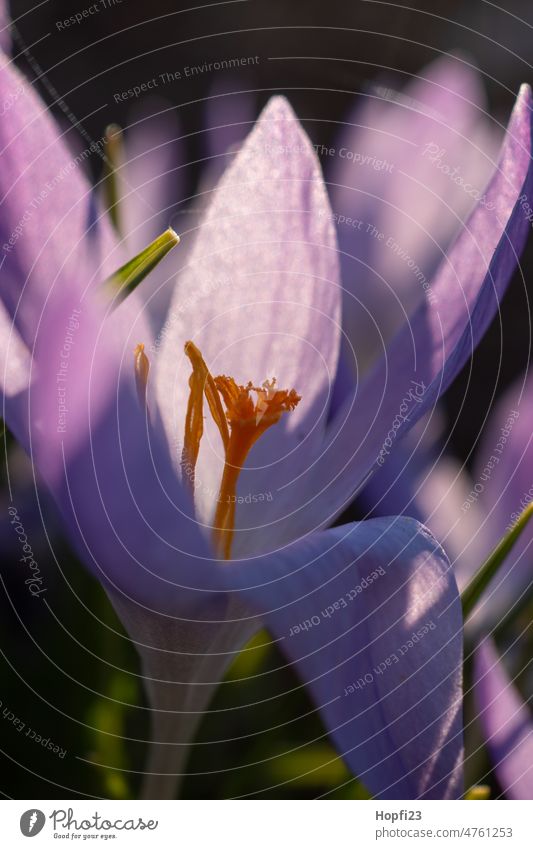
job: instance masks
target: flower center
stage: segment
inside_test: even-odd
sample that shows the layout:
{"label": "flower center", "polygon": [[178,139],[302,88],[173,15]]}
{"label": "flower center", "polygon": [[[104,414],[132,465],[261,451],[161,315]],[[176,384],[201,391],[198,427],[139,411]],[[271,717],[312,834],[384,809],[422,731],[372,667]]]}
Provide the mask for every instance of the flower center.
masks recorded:
{"label": "flower center", "polygon": [[264,382],[261,387],[254,386],[251,382],[244,386],[237,384],[233,378],[223,375],[213,378],[198,348],[190,341],[185,344],[185,352],[192,364],[192,373],[189,380],[190,392],[185,423],[184,442],[181,461],[185,478],[194,493],[194,474],[203,432],[203,396],[207,401],[210,412],[220,433],[224,449],[225,461],[214,520],[213,536],[215,547],[221,557],[230,559],[235,522],[237,482],[249,452],[257,440],[287,412],[294,410],[301,399],[294,389],[280,390],[276,388],[276,378]]}

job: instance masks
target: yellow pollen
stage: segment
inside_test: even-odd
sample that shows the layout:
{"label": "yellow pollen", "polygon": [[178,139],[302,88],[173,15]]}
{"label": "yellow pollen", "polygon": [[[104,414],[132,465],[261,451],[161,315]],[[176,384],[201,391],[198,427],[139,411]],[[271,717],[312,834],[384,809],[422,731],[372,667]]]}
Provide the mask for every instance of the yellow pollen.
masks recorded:
{"label": "yellow pollen", "polygon": [[147,398],[147,390],[150,365],[149,360],[144,351],[144,344],[141,343],[136,346],[134,353],[134,365],[136,385],[139,402],[142,410],[148,413]]}
{"label": "yellow pollen", "polygon": [[[284,413],[294,410],[301,399],[295,390],[280,390],[276,388],[276,379],[265,381],[261,387],[254,386],[251,382],[244,386],[237,384],[234,378],[222,375],[213,379],[198,349],[192,342],[186,342],[185,351],[194,369],[189,380],[190,392],[186,419],[182,466],[193,488],[194,475],[203,429],[203,392],[207,400],[211,414],[219,430],[224,445],[225,461],[214,520],[214,543],[219,554],[226,559],[230,558],[235,523],[236,491],[239,476],[252,446],[270,427],[278,422]],[[226,408],[224,412],[221,402],[221,397]]]}

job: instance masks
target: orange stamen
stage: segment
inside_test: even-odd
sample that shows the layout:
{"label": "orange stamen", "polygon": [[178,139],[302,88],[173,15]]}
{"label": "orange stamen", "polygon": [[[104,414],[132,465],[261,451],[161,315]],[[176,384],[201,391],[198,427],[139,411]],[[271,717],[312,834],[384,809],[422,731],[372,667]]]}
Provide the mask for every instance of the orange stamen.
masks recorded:
{"label": "orange stamen", "polygon": [[184,441],[181,462],[183,472],[193,494],[194,491],[194,475],[198,457],[201,439],[203,434],[203,396],[205,392],[211,414],[218,427],[225,449],[229,440],[229,431],[224,413],[214,380],[209,371],[198,348],[190,341],[185,344],[185,352],[189,359],[193,369],[189,381],[190,392],[185,423]]}
{"label": "orange stamen", "polygon": [[[191,362],[193,369],[189,382],[191,391],[187,410],[182,465],[190,480],[191,468],[193,477],[203,433],[203,393],[207,399],[211,414],[219,430],[225,450],[225,462],[214,520],[213,536],[216,549],[224,559],[230,559],[235,523],[236,493],[238,478],[251,448],[264,432],[279,421],[283,414],[293,410],[301,399],[294,389],[289,390],[276,390],[276,380],[265,381],[261,387],[255,387],[251,382],[244,386],[237,384],[233,378],[225,376],[212,377],[198,348],[191,342],[186,342],[185,351]],[[250,396],[253,391],[256,395],[256,401]],[[221,397],[226,408],[226,413],[222,406]]]}

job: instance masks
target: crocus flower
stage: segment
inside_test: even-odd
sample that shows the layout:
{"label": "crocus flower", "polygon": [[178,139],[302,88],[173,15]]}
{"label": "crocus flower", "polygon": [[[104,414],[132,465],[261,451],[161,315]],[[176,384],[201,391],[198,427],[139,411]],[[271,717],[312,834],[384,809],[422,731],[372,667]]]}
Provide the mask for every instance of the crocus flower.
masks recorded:
{"label": "crocus flower", "polygon": [[[135,296],[112,312],[98,287],[86,287],[104,267],[56,270],[52,255],[40,269],[50,280],[46,293],[36,284],[27,292],[33,337],[20,321],[21,358],[15,377],[24,379],[24,365],[32,358],[22,394],[10,372],[5,382],[6,412],[54,495],[79,554],[106,587],[142,655],[157,722],[172,735],[155,748],[149,793],[168,792],[165,772],[180,770],[178,757],[225,666],[260,622],[265,622],[309,688],[333,740],[355,773],[381,798],[453,797],[461,793],[461,615],[455,584],[442,551],[419,524],[403,519],[383,519],[323,530],[340,511],[374,466],[407,382],[421,415],[462,366],[470,351],[464,342],[474,312],[476,342],[497,306],[496,294],[505,288],[527,230],[517,199],[529,189],[529,92],[521,92],[503,149],[501,166],[488,189],[494,209],[477,208],[434,283],[437,293],[450,295],[445,310],[421,310],[392,343],[385,359],[342,404],[333,422],[329,414],[330,386],[336,374],[340,337],[340,293],[335,235],[317,158],[285,100],[275,97],[218,185],[187,266],[179,276],[165,329],[153,340]],[[27,150],[21,163],[11,137],[2,144],[15,158],[11,172],[40,186],[48,161]],[[22,117],[35,126],[39,149],[54,137],[58,157],[65,154],[48,118],[28,92]],[[58,415],[57,374],[64,328],[76,332],[67,367],[67,410]],[[59,249],[70,202],[75,209],[85,194],[70,198],[55,194],[53,245]],[[44,250],[33,230],[20,242],[31,268]],[[2,66],[2,84],[14,85],[13,72]],[[19,293],[22,277],[11,276],[9,285]],[[186,737],[176,737],[176,710]],[[85,244],[81,227],[71,243]],[[116,248],[101,253],[108,262]]]}
{"label": "crocus flower", "polygon": [[356,374],[371,367],[387,342],[421,303],[435,300],[433,277],[452,241],[460,231],[476,203],[491,205],[484,191],[496,165],[500,136],[496,123],[487,121],[484,93],[479,75],[467,62],[446,55],[432,62],[399,91],[384,83],[370,86],[357,100],[324,163],[338,235],[344,291],[343,326],[347,335],[345,350],[347,371],[356,379]]}

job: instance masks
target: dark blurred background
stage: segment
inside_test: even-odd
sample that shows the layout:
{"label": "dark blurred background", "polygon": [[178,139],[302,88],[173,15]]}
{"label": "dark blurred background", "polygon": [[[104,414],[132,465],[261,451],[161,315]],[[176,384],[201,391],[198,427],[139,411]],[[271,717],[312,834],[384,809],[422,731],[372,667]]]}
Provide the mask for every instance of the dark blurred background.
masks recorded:
{"label": "dark blurred background", "polygon": [[[441,52],[466,52],[480,68],[487,89],[490,113],[505,123],[521,81],[533,82],[533,5],[525,0],[506,2],[504,10],[484,0],[395,3],[366,0],[238,0],[194,5],[173,0],[109,0],[81,23],[61,28],[58,23],[91,6],[90,0],[45,0],[39,3],[17,0],[11,3],[17,62],[62,122],[76,120],[87,138],[100,139],[108,123],[128,124],[132,101],[116,102],[114,95],[162,74],[235,56],[258,56],[257,62],[239,70],[238,86],[254,93],[257,113],[272,93],[285,92],[314,142],[328,143],[353,104],[353,98],[379,75],[398,87]],[[0,734],[3,757],[0,791],[14,798],[46,798],[80,796],[135,797],[144,760],[148,723],[136,658],[101,589],[55,538],[56,563],[42,534],[42,521],[34,504],[35,539],[42,539],[39,555],[52,577],[48,608],[35,604],[6,573],[7,592],[0,623],[0,705],[66,751],[62,758],[27,738],[7,717],[0,716]],[[223,797],[254,793],[260,796],[315,796],[324,793],[355,798],[365,793],[335,758],[298,683],[287,670],[277,673],[276,689],[293,693],[273,703],[268,701],[273,675],[262,675],[281,663],[273,647],[254,653],[254,669],[242,658],[233,668],[201,730],[200,742],[243,737],[240,742],[196,746],[189,768],[200,775],[186,780],[186,796]],[[444,397],[449,421],[455,423],[451,449],[461,458],[468,459],[493,398],[528,365],[530,341],[529,293],[533,254],[529,244],[521,270],[505,298],[503,310],[475,354],[472,374],[469,366]],[[196,163],[206,155],[205,102],[215,83],[224,86],[224,75],[206,72],[165,85],[163,94],[179,114],[187,162]],[[188,192],[193,192],[198,181],[199,165],[187,168]],[[16,555],[3,531],[2,544],[7,559]],[[235,74],[227,72],[227,85],[235,86]],[[52,512],[45,521],[53,536]],[[97,158],[92,164],[95,177],[101,164]],[[22,473],[18,483],[20,499],[24,490]]]}

